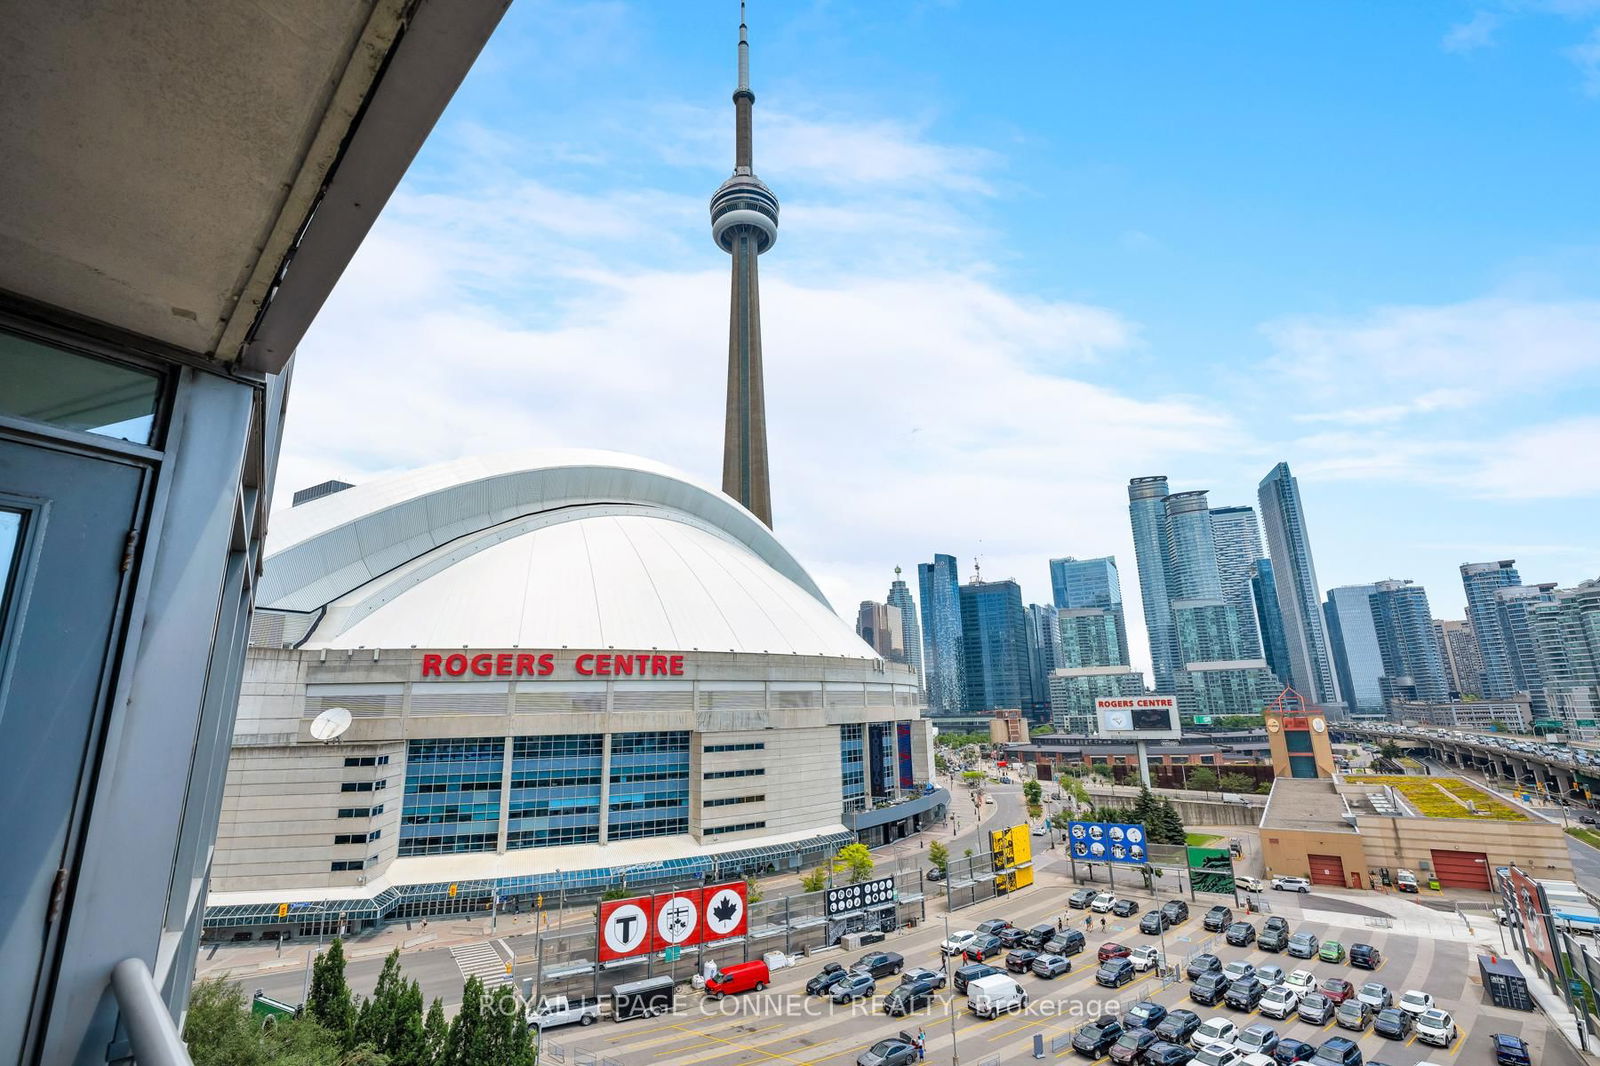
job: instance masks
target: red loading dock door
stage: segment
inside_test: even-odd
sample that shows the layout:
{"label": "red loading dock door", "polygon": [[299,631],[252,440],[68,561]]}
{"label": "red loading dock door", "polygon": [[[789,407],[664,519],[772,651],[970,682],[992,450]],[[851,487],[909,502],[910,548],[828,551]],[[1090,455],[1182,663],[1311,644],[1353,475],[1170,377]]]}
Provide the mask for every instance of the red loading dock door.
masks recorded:
{"label": "red loading dock door", "polygon": [[1461,888],[1490,891],[1489,868],[1486,853],[1433,850],[1430,852],[1435,875],[1444,888]]}
{"label": "red loading dock door", "polygon": [[1311,884],[1332,887],[1345,887],[1347,883],[1342,858],[1336,855],[1307,854],[1310,870]]}

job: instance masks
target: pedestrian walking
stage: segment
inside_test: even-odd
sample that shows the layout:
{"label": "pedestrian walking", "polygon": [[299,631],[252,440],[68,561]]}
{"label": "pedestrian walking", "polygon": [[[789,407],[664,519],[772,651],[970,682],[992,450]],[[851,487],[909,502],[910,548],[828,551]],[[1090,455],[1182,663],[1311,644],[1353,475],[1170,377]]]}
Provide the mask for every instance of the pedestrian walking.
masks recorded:
{"label": "pedestrian walking", "polygon": [[1062,931],[1064,927],[1064,919],[1062,916],[1058,916],[1056,927],[1058,932]]}
{"label": "pedestrian walking", "polygon": [[1100,922],[1101,929],[1103,932],[1106,928],[1106,919],[1103,917],[1101,917]]}
{"label": "pedestrian walking", "polygon": [[925,1060],[926,1044],[925,1032],[920,1026],[917,1035],[916,1045],[919,1061]]}

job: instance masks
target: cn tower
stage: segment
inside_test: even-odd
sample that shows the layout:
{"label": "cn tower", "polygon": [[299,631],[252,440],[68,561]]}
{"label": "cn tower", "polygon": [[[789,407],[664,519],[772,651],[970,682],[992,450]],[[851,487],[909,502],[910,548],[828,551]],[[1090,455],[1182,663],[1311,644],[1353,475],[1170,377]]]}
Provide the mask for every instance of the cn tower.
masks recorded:
{"label": "cn tower", "polygon": [[749,48],[742,0],[738,50],[738,84],[734,94],[736,143],[734,172],[719,188],[710,201],[713,240],[732,257],[732,282],[723,478],[723,491],[743,505],[770,528],[772,521],[764,402],[757,259],[776,242],[779,207],[776,196],[755,175],[752,163],[752,112],[755,97],[749,86]]}

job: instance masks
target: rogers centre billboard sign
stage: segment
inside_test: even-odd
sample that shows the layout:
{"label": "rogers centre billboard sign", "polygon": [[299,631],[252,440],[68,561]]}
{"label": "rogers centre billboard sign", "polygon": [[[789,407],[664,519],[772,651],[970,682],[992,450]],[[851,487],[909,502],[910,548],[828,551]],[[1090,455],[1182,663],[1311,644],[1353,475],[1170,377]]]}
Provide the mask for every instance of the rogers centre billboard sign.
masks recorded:
{"label": "rogers centre billboard sign", "polygon": [[545,677],[574,675],[588,677],[642,676],[648,677],[679,676],[684,675],[684,656],[680,654],[613,652],[587,652],[568,657],[567,653],[541,652],[468,652],[424,653],[421,663],[421,678],[500,677]]}

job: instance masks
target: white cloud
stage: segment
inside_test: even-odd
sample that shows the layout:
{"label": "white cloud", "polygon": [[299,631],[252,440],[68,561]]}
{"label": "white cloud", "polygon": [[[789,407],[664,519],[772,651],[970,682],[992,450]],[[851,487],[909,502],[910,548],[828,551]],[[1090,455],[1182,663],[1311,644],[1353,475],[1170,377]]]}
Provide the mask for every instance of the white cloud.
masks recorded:
{"label": "white cloud", "polygon": [[1484,496],[1522,500],[1600,495],[1600,464],[1595,457],[1600,454],[1600,416],[1571,419],[1521,430],[1505,435],[1470,476],[1470,482]]}
{"label": "white cloud", "polygon": [[1477,11],[1468,22],[1453,25],[1440,43],[1445,51],[1455,53],[1467,53],[1487,46],[1493,43],[1493,35],[1500,23],[1499,17],[1491,12]]}
{"label": "white cloud", "polygon": [[1566,50],[1565,54],[1576,64],[1583,78],[1583,89],[1588,96],[1600,96],[1600,25],[1591,30],[1590,34],[1583,42]]}

